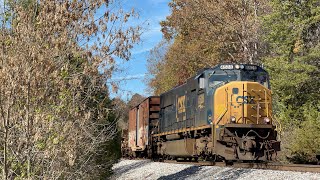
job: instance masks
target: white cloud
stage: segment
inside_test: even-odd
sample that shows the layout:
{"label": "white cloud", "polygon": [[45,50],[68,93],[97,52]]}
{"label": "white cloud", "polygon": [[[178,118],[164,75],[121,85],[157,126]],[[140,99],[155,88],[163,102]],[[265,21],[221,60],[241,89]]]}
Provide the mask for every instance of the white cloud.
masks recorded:
{"label": "white cloud", "polygon": [[142,39],[147,38],[153,37],[155,35],[162,34],[161,29],[161,28],[160,24],[153,24],[155,25],[151,25],[148,30],[145,31],[147,32],[142,33]]}
{"label": "white cloud", "polygon": [[166,3],[169,1],[167,0],[150,0],[148,1],[154,4],[157,4]]}
{"label": "white cloud", "polygon": [[153,47],[154,46],[149,46],[151,47],[147,47],[140,49],[132,51],[132,55],[134,55],[146,52],[150,51]]}
{"label": "white cloud", "polygon": [[141,79],[145,77],[147,75],[145,74],[138,74],[134,75],[130,75],[117,77],[110,79],[114,81],[123,80],[130,80]]}
{"label": "white cloud", "polygon": [[154,25],[150,25],[148,29],[143,32],[141,36],[141,44],[137,46],[133,49],[132,54],[134,55],[150,51],[161,39],[162,37],[161,26],[158,24],[152,24]]}

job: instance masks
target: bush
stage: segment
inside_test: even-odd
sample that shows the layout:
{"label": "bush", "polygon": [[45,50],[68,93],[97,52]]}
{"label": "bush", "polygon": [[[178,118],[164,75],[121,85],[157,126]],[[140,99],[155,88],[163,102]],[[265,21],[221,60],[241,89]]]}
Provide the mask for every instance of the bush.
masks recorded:
{"label": "bush", "polygon": [[318,107],[315,107],[309,104],[309,105],[304,106],[304,110],[303,114],[305,119],[299,126],[295,127],[291,135],[289,133],[287,139],[288,141],[285,148],[289,151],[291,155],[288,159],[294,163],[317,163],[316,155],[320,153],[320,120],[319,103]]}

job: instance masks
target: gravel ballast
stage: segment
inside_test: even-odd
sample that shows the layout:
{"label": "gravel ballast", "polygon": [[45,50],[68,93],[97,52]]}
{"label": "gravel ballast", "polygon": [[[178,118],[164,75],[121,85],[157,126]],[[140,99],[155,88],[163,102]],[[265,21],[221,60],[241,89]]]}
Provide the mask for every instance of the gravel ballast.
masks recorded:
{"label": "gravel ballast", "polygon": [[234,168],[228,167],[206,166],[198,166],[186,164],[177,164],[167,163],[153,162],[149,160],[127,160],[123,159],[113,166],[114,175],[113,175],[112,179],[124,179],[128,180],[135,179],[158,179],[162,180],[181,179],[190,179],[194,180],[211,179],[236,179],[240,180],[249,179],[259,179],[263,180],[267,179],[278,180],[286,179],[293,180],[298,180],[302,179],[311,180],[320,180],[320,173],[299,172],[285,171],[266,170],[250,169]]}

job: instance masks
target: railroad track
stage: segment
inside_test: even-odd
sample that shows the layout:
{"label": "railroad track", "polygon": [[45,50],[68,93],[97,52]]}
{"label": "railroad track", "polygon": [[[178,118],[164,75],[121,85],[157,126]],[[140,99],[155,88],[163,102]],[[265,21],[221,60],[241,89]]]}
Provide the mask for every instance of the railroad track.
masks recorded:
{"label": "railroad track", "polygon": [[210,166],[229,167],[239,168],[254,169],[264,169],[273,170],[288,171],[292,171],[307,172],[320,173],[320,165],[316,165],[296,164],[287,164],[267,163],[247,163],[235,162],[232,164],[227,164],[224,162],[209,162],[207,161],[201,162],[179,161],[171,160],[165,160],[162,162],[166,163],[185,164],[190,164],[200,166]]}

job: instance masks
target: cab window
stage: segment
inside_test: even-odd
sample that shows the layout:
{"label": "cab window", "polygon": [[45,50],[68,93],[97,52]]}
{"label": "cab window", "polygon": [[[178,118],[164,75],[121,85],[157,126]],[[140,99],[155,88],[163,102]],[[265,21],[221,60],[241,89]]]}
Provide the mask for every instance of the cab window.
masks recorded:
{"label": "cab window", "polygon": [[248,81],[257,82],[261,84],[267,88],[269,88],[269,79],[267,73],[263,72],[246,71],[244,71],[241,80],[244,81]]}
{"label": "cab window", "polygon": [[223,85],[231,81],[236,81],[237,79],[237,75],[235,74],[216,74],[212,75],[209,79],[209,85],[208,83],[209,88],[215,88],[219,86]]}

